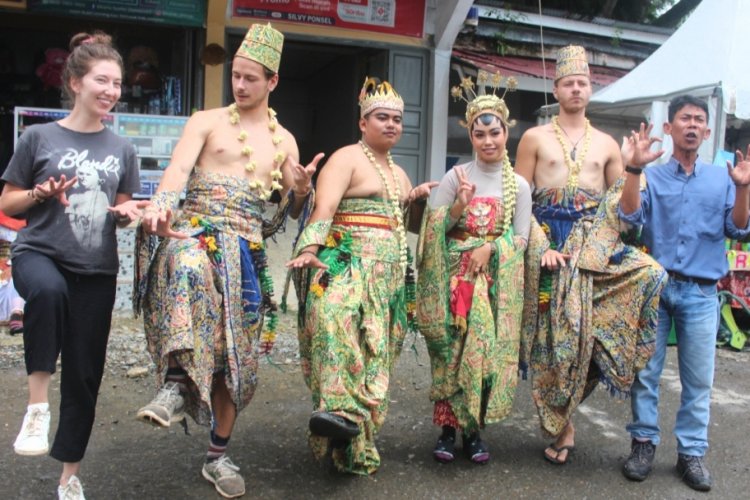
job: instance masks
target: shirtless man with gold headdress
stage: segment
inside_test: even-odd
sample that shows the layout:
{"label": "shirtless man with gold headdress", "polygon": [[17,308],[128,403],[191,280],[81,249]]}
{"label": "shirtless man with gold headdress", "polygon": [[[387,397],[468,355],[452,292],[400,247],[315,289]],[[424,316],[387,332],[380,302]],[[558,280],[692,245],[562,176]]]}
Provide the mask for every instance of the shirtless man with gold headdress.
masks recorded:
{"label": "shirtless man with gold headdress", "polygon": [[[306,168],[298,163],[298,149],[293,136],[277,122],[274,111],[268,106],[269,95],[277,85],[283,35],[269,25],[252,25],[232,61],[232,86],[235,103],[227,107],[197,112],[190,118],[140,227],[147,233],[165,237],[152,257],[148,240],[140,230],[136,270],[135,309],[143,312],[148,348],[157,367],[158,394],[136,414],[138,419],[163,427],[184,420],[186,413],[201,425],[213,425],[203,474],[223,497],[232,498],[245,494],[244,480],[225,452],[238,413],[250,402],[256,388],[259,355],[270,352],[275,336],[276,322],[272,280],[268,274],[264,238],[274,233],[288,212],[295,217],[311,197],[311,178],[321,153]],[[267,201],[281,201],[272,222],[263,221],[264,208]],[[179,216],[173,219],[181,193],[187,186],[186,197]]]}
{"label": "shirtless man with gold headdress", "polygon": [[544,450],[544,458],[555,464],[565,464],[574,446],[574,429],[571,419],[574,410],[601,381],[611,393],[628,394],[636,372],[642,368],[653,353],[658,300],[664,277],[663,269],[649,256],[621,241],[617,205],[622,187],[622,162],[619,147],[613,138],[591,126],[585,113],[592,91],[586,52],[580,46],[566,46],[559,51],[553,94],[560,104],[559,114],[548,124],[532,128],[523,135],[517,152],[516,171],[532,185],[533,213],[526,263],[524,318],[520,366],[531,369],[533,397],[539,413],[543,430],[557,439]]}
{"label": "shirtless man with gold headdress", "polygon": [[398,143],[402,132],[403,99],[388,83],[368,78],[359,96],[361,141],[335,151],[319,175],[314,211],[295,248],[294,258],[286,265],[294,270],[299,303],[299,339],[303,376],[312,393],[314,410],[309,422],[311,447],[318,460],[330,455],[338,471],[359,474],[373,474],[381,462],[374,439],[384,421],[389,401],[389,379],[413,314],[414,282],[407,283],[409,260],[404,213],[409,203],[427,197],[435,183],[426,183],[413,188],[403,169],[394,163],[390,150]]}

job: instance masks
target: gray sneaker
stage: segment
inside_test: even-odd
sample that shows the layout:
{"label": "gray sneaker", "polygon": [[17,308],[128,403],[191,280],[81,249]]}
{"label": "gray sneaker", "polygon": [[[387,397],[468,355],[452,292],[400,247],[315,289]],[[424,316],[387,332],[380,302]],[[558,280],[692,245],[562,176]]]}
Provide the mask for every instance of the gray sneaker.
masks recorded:
{"label": "gray sneaker", "polygon": [[682,454],[678,454],[678,460],[676,466],[677,473],[688,486],[698,491],[710,491],[712,483],[709,472],[705,464],[702,456],[691,456]]}
{"label": "gray sneaker", "polygon": [[239,467],[233,464],[231,460],[224,454],[221,458],[204,464],[202,471],[203,477],[214,484],[216,490],[225,498],[234,498],[244,495],[245,491],[245,481],[239,473]]}
{"label": "gray sneaker", "polygon": [[147,423],[167,428],[173,423],[182,421],[185,417],[184,408],[184,399],[180,392],[179,384],[172,382],[167,382],[162,386],[153,400],[137,412],[136,418]]}
{"label": "gray sneaker", "polygon": [[631,453],[622,468],[623,475],[627,478],[634,481],[642,481],[646,479],[652,470],[655,454],[656,446],[650,441],[640,441],[633,439],[631,445]]}

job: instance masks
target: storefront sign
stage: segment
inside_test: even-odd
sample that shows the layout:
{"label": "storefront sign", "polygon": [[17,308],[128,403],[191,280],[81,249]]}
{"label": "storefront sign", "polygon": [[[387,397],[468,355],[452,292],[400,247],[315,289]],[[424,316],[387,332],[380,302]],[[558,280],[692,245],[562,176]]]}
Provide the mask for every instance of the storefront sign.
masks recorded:
{"label": "storefront sign", "polygon": [[421,38],[424,30],[425,0],[233,0],[232,11],[234,16],[264,18],[275,20],[378,32]]}
{"label": "storefront sign", "polygon": [[25,9],[27,4],[26,0],[0,0],[0,7],[6,8],[19,9]]}
{"label": "storefront sign", "polygon": [[198,27],[204,27],[206,15],[206,0],[130,0],[126,1],[118,0],[26,0],[28,4],[28,11],[54,14],[73,15],[86,17],[141,21],[150,23]]}

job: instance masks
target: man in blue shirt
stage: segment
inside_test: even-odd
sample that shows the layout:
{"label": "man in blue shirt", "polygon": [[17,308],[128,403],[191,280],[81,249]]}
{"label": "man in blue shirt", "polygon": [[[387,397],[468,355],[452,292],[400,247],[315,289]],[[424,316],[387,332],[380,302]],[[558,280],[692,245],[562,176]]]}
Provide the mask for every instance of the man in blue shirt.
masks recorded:
{"label": "man in blue shirt", "polygon": [[619,208],[619,216],[626,222],[643,226],[642,239],[654,258],[668,271],[669,279],[660,298],[656,352],[644,369],[639,372],[632,388],[632,422],[626,427],[632,438],[632,452],[622,468],[627,479],[643,481],[651,471],[656,447],[661,441],[658,420],[659,382],[665,360],[667,340],[673,320],[677,336],[679,367],[682,394],[674,431],[678,452],[677,471],[687,485],[699,491],[710,491],[711,479],[703,459],[707,447],[710,399],[714,370],[715,343],[718,324],[718,304],[716,284],[728,271],[724,241],[725,237],[740,239],[750,234],[748,219],[750,199],[750,161],[738,151],[738,165],[727,169],[704,163],[698,158],[698,148],[710,134],[707,103],[686,94],[671,100],[668,110],[668,123],[664,123],[664,132],[672,137],[674,148],[672,157],[666,164],[642,169],[663,153],[648,151],[656,139],[647,137],[650,130],[642,124],[640,130],[623,142],[623,160],[626,166],[626,177]]}

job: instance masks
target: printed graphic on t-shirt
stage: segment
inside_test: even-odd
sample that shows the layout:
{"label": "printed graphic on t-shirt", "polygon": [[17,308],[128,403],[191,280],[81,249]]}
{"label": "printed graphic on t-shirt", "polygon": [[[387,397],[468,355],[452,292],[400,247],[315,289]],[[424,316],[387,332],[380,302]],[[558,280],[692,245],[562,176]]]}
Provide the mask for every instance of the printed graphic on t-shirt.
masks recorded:
{"label": "printed graphic on t-shirt", "polygon": [[89,149],[79,151],[73,148],[66,148],[58,164],[58,169],[69,178],[73,175],[77,176],[78,182],[69,192],[68,197],[69,205],[65,211],[68,215],[72,231],[80,245],[87,250],[97,249],[101,247],[108,212],[109,200],[107,194],[103,188],[109,178],[119,179],[121,166],[119,158],[109,154],[103,160],[89,159]]}

